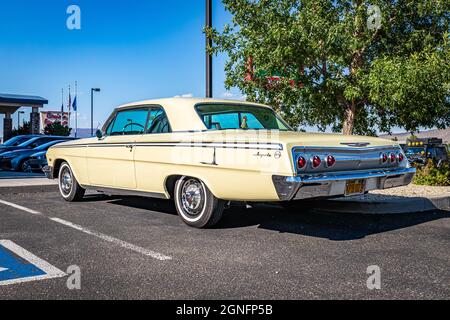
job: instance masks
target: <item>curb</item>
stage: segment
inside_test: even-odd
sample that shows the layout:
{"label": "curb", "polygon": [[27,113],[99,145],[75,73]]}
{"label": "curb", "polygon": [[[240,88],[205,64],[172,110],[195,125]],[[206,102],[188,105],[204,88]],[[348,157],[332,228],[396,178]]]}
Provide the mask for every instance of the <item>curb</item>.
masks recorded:
{"label": "curb", "polygon": [[349,199],[329,200],[320,203],[320,209],[333,212],[348,213],[371,214],[399,214],[423,212],[435,211],[437,210],[450,211],[450,196],[444,196],[446,197],[423,198],[418,197],[402,199],[379,201],[375,201],[353,200]]}

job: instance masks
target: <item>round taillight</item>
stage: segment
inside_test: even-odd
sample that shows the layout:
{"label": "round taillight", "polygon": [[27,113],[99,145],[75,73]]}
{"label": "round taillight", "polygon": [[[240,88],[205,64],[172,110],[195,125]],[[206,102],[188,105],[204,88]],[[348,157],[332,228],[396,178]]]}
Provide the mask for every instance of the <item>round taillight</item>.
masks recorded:
{"label": "round taillight", "polygon": [[321,164],[321,160],[319,156],[314,156],[312,159],[312,167],[315,168],[319,167]]}
{"label": "round taillight", "polygon": [[380,162],[384,164],[385,163],[387,162],[388,158],[387,154],[386,153],[382,153],[380,156]]}
{"label": "round taillight", "polygon": [[399,163],[403,162],[404,158],[404,155],[401,153],[398,154],[398,159]]}
{"label": "round taillight", "polygon": [[393,163],[395,163],[397,158],[396,159],[396,155],[393,153],[391,153],[389,157],[390,158],[390,162]]}
{"label": "round taillight", "polygon": [[297,168],[299,169],[303,169],[306,165],[306,160],[305,158],[300,156],[299,158],[298,156],[297,163]]}
{"label": "round taillight", "polygon": [[334,156],[330,155],[329,155],[326,160],[327,164],[327,167],[332,167],[336,162],[336,160]]}

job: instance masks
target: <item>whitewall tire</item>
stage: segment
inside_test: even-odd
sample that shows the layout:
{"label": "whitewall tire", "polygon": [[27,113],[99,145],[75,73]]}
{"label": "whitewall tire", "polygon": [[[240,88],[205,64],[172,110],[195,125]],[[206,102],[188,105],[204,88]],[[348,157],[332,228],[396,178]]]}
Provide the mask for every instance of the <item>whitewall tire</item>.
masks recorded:
{"label": "whitewall tire", "polygon": [[178,213],[181,218],[187,225],[198,228],[211,227],[218,223],[222,216],[224,208],[225,201],[216,198],[202,181],[198,179],[184,176],[176,182],[174,195],[175,205]]}
{"label": "whitewall tire", "polygon": [[60,167],[59,171],[58,180],[59,190],[61,195],[65,200],[70,202],[79,201],[83,199],[86,190],[82,188],[78,183],[68,163],[67,162],[63,162]]}

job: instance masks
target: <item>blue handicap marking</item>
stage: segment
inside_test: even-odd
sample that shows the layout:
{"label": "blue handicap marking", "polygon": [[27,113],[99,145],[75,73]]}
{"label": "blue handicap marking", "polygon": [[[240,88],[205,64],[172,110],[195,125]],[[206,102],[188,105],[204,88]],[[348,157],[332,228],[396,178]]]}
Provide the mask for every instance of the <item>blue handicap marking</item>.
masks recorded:
{"label": "blue handicap marking", "polygon": [[0,282],[2,281],[36,276],[45,275],[45,272],[29,262],[15,255],[10,251],[0,245]]}
{"label": "blue handicap marking", "polygon": [[32,281],[39,280],[61,277],[65,276],[65,273],[41,259],[9,240],[0,240],[0,286]]}

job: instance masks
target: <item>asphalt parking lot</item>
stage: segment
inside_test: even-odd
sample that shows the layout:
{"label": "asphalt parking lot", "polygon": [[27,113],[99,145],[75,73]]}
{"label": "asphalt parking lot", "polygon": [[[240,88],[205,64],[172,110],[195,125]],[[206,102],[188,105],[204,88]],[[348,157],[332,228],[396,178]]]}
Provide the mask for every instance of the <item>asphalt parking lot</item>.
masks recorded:
{"label": "asphalt parking lot", "polygon": [[[0,240],[11,241],[64,272],[72,265],[79,266],[81,273],[81,288],[69,290],[66,285],[68,276],[0,286],[0,299],[450,299],[450,212],[439,211],[425,213],[390,215],[333,214],[310,209],[295,213],[275,206],[256,205],[252,208],[234,207],[227,211],[221,223],[213,229],[199,230],[185,226],[177,216],[171,202],[141,198],[115,197],[91,194],[81,203],[65,203],[56,192],[20,194],[0,194]],[[381,290],[368,290],[367,285],[367,267],[375,264],[381,268]]]}

